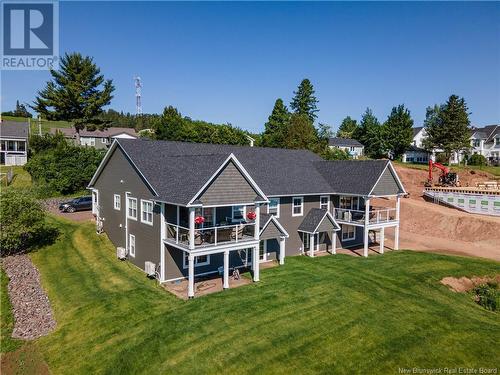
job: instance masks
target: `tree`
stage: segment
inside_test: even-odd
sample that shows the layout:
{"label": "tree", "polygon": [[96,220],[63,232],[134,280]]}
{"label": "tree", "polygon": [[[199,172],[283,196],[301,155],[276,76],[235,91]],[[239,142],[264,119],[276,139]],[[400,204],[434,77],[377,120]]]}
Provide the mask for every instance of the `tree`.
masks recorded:
{"label": "tree", "polygon": [[357,121],[353,119],[349,116],[347,116],[347,117],[343,119],[341,124],[337,133],[337,137],[344,138],[353,138],[354,134],[356,131],[358,127]]}
{"label": "tree", "polygon": [[267,121],[265,125],[265,129],[262,136],[262,146],[267,147],[284,147],[288,127],[290,118],[290,114],[282,99],[278,98],[275,103],[272,112]]}
{"label": "tree", "polygon": [[410,114],[410,111],[402,105],[398,105],[397,107],[393,107],[391,113],[388,117],[384,125],[386,144],[394,159],[398,159],[407,151],[411,144],[413,137],[413,121]]}
{"label": "tree", "polygon": [[317,109],[318,99],[314,96],[315,92],[313,86],[309,80],[310,79],[303,79],[299,85],[297,91],[294,91],[294,96],[290,104],[291,109],[297,114],[302,115],[307,115],[311,123],[313,124],[317,116],[316,114],[319,110]]}
{"label": "tree", "polygon": [[377,118],[373,114],[371,109],[367,108],[361,119],[360,125],[354,133],[354,138],[361,142],[365,147],[365,154],[370,157],[375,158],[379,158],[385,156],[386,147],[385,145],[383,129]]}
{"label": "tree", "polygon": [[460,98],[456,95],[451,95],[446,103],[440,107],[428,108],[424,124],[427,136],[424,142],[424,146],[428,149],[442,149],[449,161],[453,152],[459,152],[470,147],[470,122],[468,116],[468,108],[465,102],[464,98]]}
{"label": "tree", "polygon": [[0,222],[0,244],[1,256],[12,255],[12,254],[29,250],[35,247],[50,243],[57,237],[57,230],[46,222],[46,215],[41,205],[29,192],[17,189],[8,188],[4,190],[0,196],[0,211],[2,220]]}
{"label": "tree", "polygon": [[298,114],[294,113],[291,116],[285,143],[286,148],[293,149],[305,149],[314,150],[318,148],[318,139],[316,131],[309,117],[305,114]]}
{"label": "tree", "polygon": [[324,149],[324,150],[321,154],[322,157],[326,160],[346,160],[351,159],[351,155],[346,151],[336,148],[330,148],[328,147]]}
{"label": "tree", "polygon": [[32,118],[32,114],[27,110],[25,105],[19,103],[19,100],[16,100],[16,106],[14,111],[2,112],[2,115],[8,116],[19,117],[28,118]]}
{"label": "tree", "polygon": [[319,123],[318,126],[317,134],[320,141],[328,143],[329,139],[334,136],[334,134],[330,125],[323,123]]}
{"label": "tree", "polygon": [[83,57],[79,52],[62,56],[59,71],[51,70],[52,80],[47,82],[45,88],[39,91],[31,108],[47,119],[52,120],[63,120],[73,122],[78,133],[87,124],[96,125],[102,128],[105,124],[97,118],[103,113],[103,107],[111,102],[114,87],[111,80],[106,80],[91,57]]}

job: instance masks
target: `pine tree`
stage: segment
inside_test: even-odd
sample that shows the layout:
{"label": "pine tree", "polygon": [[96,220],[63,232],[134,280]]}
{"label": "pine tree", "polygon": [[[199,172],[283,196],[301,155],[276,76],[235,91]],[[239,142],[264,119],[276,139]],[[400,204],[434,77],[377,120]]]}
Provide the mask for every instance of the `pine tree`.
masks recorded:
{"label": "pine tree", "polygon": [[318,146],[318,139],[316,130],[314,126],[307,115],[303,114],[295,114],[294,112],[291,116],[285,143],[286,148],[293,149],[303,149],[316,150]]}
{"label": "pine tree", "polygon": [[409,110],[402,105],[393,108],[384,125],[384,131],[386,143],[388,148],[391,152],[394,159],[399,159],[408,149],[411,144],[413,137],[413,122]]}
{"label": "pine tree", "polygon": [[267,123],[265,125],[265,129],[262,136],[262,146],[267,147],[285,147],[285,140],[288,126],[290,118],[290,115],[287,108],[284,104],[282,99],[278,98],[275,103],[274,107],[271,114],[268,119]]}
{"label": "pine tree", "polygon": [[385,146],[383,129],[377,118],[372,113],[371,109],[367,108],[357,129],[354,134],[354,138],[361,142],[365,147],[365,154],[370,157],[375,158],[379,158],[384,156],[386,147]]}
{"label": "pine tree", "polygon": [[103,113],[103,107],[111,102],[114,87],[111,80],[105,80],[103,76],[91,57],[83,57],[79,52],[62,56],[59,71],[51,70],[52,81],[47,82],[45,89],[39,91],[31,108],[47,119],[52,120],[62,120],[74,122],[77,131],[82,130],[86,123],[99,125],[103,123],[98,120],[98,116]]}
{"label": "pine tree", "polygon": [[317,116],[316,114],[319,110],[317,109],[318,99],[314,96],[315,92],[313,86],[309,80],[310,79],[303,79],[299,85],[297,91],[294,91],[294,96],[290,104],[291,109],[297,114],[302,115],[307,115],[311,123],[315,123],[314,122]]}
{"label": "pine tree", "polygon": [[344,138],[353,138],[354,134],[358,127],[357,121],[353,119],[349,116],[347,116],[347,117],[343,119],[341,124],[337,133],[337,137]]}

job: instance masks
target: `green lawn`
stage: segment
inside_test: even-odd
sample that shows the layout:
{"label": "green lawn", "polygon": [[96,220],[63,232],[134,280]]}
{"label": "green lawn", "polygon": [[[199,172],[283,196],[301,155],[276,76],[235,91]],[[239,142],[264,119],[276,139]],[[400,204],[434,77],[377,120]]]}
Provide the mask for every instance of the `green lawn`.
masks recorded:
{"label": "green lawn", "polygon": [[[32,183],[31,177],[29,173],[21,166],[8,166],[0,165],[0,173],[7,173],[12,168],[14,176],[9,186],[13,188],[27,188],[31,187]],[[1,183],[4,187],[6,183],[6,177],[2,176],[2,180]]]}
{"label": "green lawn", "polygon": [[444,276],[492,275],[500,272],[500,264],[484,260],[405,251],[399,251],[366,259],[344,255],[311,258],[303,257],[288,257],[284,266],[261,271],[261,282],[188,301],[180,300],[158,287],[131,263],[116,261],[113,247],[106,237],[96,235],[92,224],[74,224],[62,219],[56,221],[63,232],[58,243],[32,254],[32,259],[41,272],[43,284],[49,294],[58,325],[56,331],[35,344],[54,374],[127,373],[171,374],[218,373],[329,373],[398,374],[398,367],[499,367],[500,314],[486,310],[474,303],[470,295],[453,293],[437,282]]}
{"label": "green lawn", "polygon": [[[74,126],[71,122],[63,121],[57,121],[41,120],[41,129],[43,134],[49,132],[50,128],[66,128]],[[30,130],[32,134],[39,134],[39,127],[38,122],[36,118],[29,119],[31,125]],[[6,116],[2,116],[2,119],[10,121],[26,122],[29,120],[26,118],[20,117]]]}
{"label": "green lawn", "polygon": [[0,308],[0,353],[10,352],[16,349],[22,345],[22,341],[11,338],[14,323],[13,314],[12,314],[10,301],[8,297],[8,292],[7,288],[9,280],[3,268],[0,268]]}

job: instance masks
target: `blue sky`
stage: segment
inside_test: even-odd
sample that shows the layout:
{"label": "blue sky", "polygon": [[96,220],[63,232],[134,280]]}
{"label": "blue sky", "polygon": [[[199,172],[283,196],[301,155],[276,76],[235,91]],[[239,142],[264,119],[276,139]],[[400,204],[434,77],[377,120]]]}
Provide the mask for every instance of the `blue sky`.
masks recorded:
{"label": "blue sky", "polygon": [[[116,89],[111,109],[135,112],[133,76],[139,74],[143,81],[143,110],[148,113],[159,112],[167,105],[175,105],[185,116],[220,123],[228,122],[251,131],[261,131],[276,99],[281,96],[288,104],[295,88],[303,78],[309,78],[315,87],[320,109],[318,120],[336,127],[346,115],[359,119],[366,107],[372,108],[376,116],[383,122],[394,105],[404,103],[410,110],[417,126],[424,120],[426,106],[444,102],[451,93],[465,97],[470,109],[472,124],[483,125],[500,122],[500,3],[457,2],[386,3],[364,2],[305,3],[289,2],[274,3],[252,2],[237,3],[99,2],[60,2],[60,53],[74,51],[93,56],[107,78],[113,78]],[[16,100],[30,103],[49,76],[48,72],[2,71],[2,110],[12,109]]]}

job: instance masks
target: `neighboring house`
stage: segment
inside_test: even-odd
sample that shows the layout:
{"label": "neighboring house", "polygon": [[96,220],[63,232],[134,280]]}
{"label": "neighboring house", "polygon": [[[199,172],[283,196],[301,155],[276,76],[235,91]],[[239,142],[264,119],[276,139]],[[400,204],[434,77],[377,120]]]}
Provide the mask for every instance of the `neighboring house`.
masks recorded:
{"label": "neighboring house", "polygon": [[51,128],[50,131],[53,135],[57,132],[61,132],[67,139],[72,140],[78,145],[87,146],[91,146],[100,149],[104,149],[109,147],[114,139],[137,139],[138,135],[133,128],[110,127],[103,130],[95,130],[91,131],[83,128],[78,134],[74,128]]}
{"label": "neighboring house", "polygon": [[414,127],[413,130],[413,137],[411,146],[408,149],[402,156],[402,162],[421,163],[427,163],[429,160],[431,154],[427,150],[423,149],[423,141],[426,135],[425,129],[422,127]]}
{"label": "neighboring house", "polygon": [[500,125],[490,125],[480,128],[473,128],[471,132],[471,148],[469,152],[471,155],[476,154],[483,155],[487,159],[490,164],[496,165],[500,165]]}
{"label": "neighboring house", "polygon": [[364,154],[364,146],[358,141],[354,139],[343,138],[335,137],[331,137],[329,140],[329,148],[335,148],[340,149],[350,154],[354,158],[352,159],[357,159]]}
{"label": "neighboring house", "polygon": [[5,121],[1,121],[0,124],[1,161],[0,159],[1,164],[10,165],[23,165],[27,163],[29,132],[30,128],[28,122]]}
{"label": "neighboring house", "polygon": [[[362,247],[364,256],[368,256],[368,246],[372,236],[379,237],[380,248],[383,253],[384,229],[390,227],[394,228],[394,249],[399,247],[399,201],[405,191],[392,165],[388,160],[348,161],[326,161],[310,151],[163,141],[115,139],[89,184],[93,197],[93,212],[96,216],[98,229],[105,231],[115,246],[125,248],[132,263],[147,272],[153,262],[160,282],[188,278],[188,297],[194,297],[194,277],[223,271],[224,288],[228,287],[229,269],[252,266],[254,280],[259,281],[259,263],[274,260],[283,265],[286,256],[305,254],[313,257],[317,251],[336,252],[337,247]],[[375,205],[372,198],[383,197]]]}

